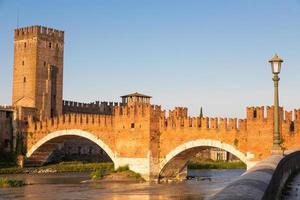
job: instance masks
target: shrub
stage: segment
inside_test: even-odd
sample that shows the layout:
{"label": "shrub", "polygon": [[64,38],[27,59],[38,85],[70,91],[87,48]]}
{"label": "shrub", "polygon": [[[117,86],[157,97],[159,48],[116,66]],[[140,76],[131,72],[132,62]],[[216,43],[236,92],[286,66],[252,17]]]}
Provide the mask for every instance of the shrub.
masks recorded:
{"label": "shrub", "polygon": [[102,179],[106,174],[107,176],[107,171],[103,168],[101,168],[95,171],[90,174],[91,179],[95,180],[100,179]]}
{"label": "shrub", "polygon": [[142,179],[141,175],[138,173],[134,172],[130,170],[128,170],[127,173],[128,173],[128,177],[133,178],[139,180],[137,179]]}
{"label": "shrub", "polygon": [[128,171],[130,170],[128,165],[123,165],[125,166],[119,166],[115,171],[115,172],[119,172]]}
{"label": "shrub", "polygon": [[43,166],[42,169],[52,169],[57,171],[58,172],[82,172],[95,171],[100,169],[101,171],[102,169],[105,170],[106,172],[110,172],[113,171],[114,167],[113,163],[87,163],[73,162],[67,163],[69,162],[63,162],[63,163],[51,165]]}
{"label": "shrub", "polygon": [[1,188],[6,187],[20,187],[25,185],[24,181],[20,180],[16,180],[4,178],[0,178],[0,188],[3,187]]}

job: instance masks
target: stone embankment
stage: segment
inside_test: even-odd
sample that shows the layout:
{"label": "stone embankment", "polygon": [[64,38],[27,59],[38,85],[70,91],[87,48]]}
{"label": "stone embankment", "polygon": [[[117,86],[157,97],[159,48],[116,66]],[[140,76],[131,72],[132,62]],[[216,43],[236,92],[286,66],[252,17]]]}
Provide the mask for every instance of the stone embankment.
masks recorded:
{"label": "stone embankment", "polygon": [[215,200],[241,200],[239,199],[248,200],[272,200],[279,199],[283,188],[291,174],[299,170],[300,168],[300,151],[285,152],[285,155],[273,155],[262,161],[246,172],[238,179],[226,187],[218,193],[210,199]]}

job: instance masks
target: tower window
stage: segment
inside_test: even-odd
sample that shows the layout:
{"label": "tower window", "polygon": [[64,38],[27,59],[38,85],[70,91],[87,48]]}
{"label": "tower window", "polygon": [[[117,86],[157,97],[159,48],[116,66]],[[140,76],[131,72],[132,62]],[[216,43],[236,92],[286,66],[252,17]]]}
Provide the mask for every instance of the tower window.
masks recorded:
{"label": "tower window", "polygon": [[26,48],[26,41],[24,44],[24,48]]}
{"label": "tower window", "polygon": [[257,118],[257,112],[258,111],[254,110],[253,117],[256,118]]}
{"label": "tower window", "polygon": [[26,77],[24,77],[23,80],[24,84],[26,81]]}
{"label": "tower window", "polygon": [[22,63],[23,67],[25,63],[23,59]]}
{"label": "tower window", "polygon": [[135,123],[131,123],[131,128],[134,128],[135,125],[133,124]]}
{"label": "tower window", "polygon": [[295,131],[295,127],[294,122],[293,120],[290,124],[290,132],[294,132]]}
{"label": "tower window", "polygon": [[50,49],[52,45],[50,41],[49,43],[49,47]]}
{"label": "tower window", "polygon": [[46,61],[44,61],[44,66],[46,66]]}

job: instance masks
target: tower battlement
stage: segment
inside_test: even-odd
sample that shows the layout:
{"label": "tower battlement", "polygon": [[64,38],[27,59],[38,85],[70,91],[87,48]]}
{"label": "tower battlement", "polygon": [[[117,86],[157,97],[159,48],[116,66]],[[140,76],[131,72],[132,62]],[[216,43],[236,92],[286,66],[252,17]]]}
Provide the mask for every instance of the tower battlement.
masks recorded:
{"label": "tower battlement", "polygon": [[[263,107],[265,106],[260,106],[258,107],[248,107],[246,108],[247,114],[247,119],[249,122],[254,121],[258,121],[273,122],[274,116],[274,107],[272,106]],[[283,107],[279,107],[279,113],[280,119],[284,120],[285,121],[299,121],[300,123],[300,109],[296,109],[293,111],[285,111]]]}
{"label": "tower battlement", "polygon": [[145,104],[127,105],[128,104],[124,105],[123,104],[119,106],[116,106],[114,110],[114,115],[118,117],[119,116],[143,116],[150,115],[151,104]]}
{"label": "tower battlement", "polygon": [[42,26],[39,26],[35,25],[37,26],[32,26],[15,29],[14,35],[14,39],[17,40],[28,39],[26,38],[41,36],[46,36],[51,37],[62,40],[63,42],[64,38],[64,31],[62,31],[55,29]]}

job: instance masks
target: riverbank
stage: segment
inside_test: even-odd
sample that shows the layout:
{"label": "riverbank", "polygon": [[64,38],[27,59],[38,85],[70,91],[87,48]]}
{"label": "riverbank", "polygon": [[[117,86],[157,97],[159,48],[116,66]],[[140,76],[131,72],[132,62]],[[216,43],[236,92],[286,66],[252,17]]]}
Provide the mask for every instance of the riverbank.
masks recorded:
{"label": "riverbank", "polygon": [[25,185],[25,182],[21,180],[17,180],[5,178],[0,178],[0,188],[16,187],[20,187]]}
{"label": "riverbank", "polygon": [[106,171],[102,169],[97,170],[93,172],[92,172],[90,176],[93,181],[100,181],[98,180],[104,181],[102,180],[109,181],[134,181],[141,182],[145,181],[140,174],[130,170],[128,166],[127,165],[125,166],[121,166],[117,169],[112,171]]}
{"label": "riverbank", "polygon": [[[113,163],[95,163],[73,162],[62,162],[62,163],[47,165],[39,167],[31,167],[21,168],[17,166],[5,167],[0,167],[0,174],[18,174],[27,173],[25,174],[31,173],[35,174],[44,173],[52,173],[73,172],[93,172],[104,175],[110,174],[114,172],[118,172],[129,171],[126,167],[120,168],[119,171],[114,171],[114,167]],[[246,169],[246,165],[239,161],[232,162],[220,161],[203,160],[197,159],[193,159],[195,160],[190,161],[188,165],[188,169]],[[134,172],[130,174],[133,175]]]}
{"label": "riverbank", "polygon": [[197,161],[190,161],[188,165],[188,169],[246,169],[246,165],[243,162],[239,161],[230,162],[226,161],[199,161],[195,160]]}
{"label": "riverbank", "polygon": [[98,170],[104,170],[108,172],[110,172],[114,171],[114,167],[113,163],[92,163],[72,162],[61,162],[63,163],[47,165],[39,167],[28,167],[22,168],[15,166],[14,167],[0,168],[0,174],[10,174],[35,173],[52,173],[73,172],[90,172]]}

